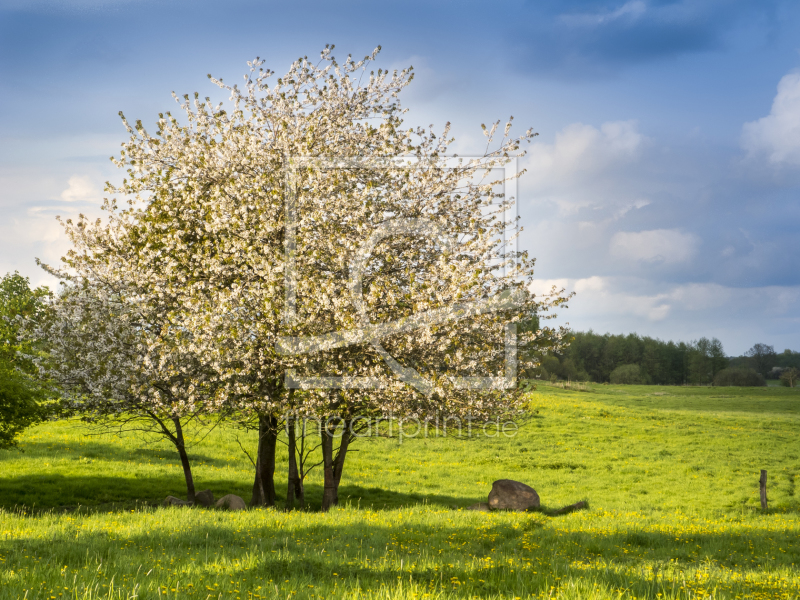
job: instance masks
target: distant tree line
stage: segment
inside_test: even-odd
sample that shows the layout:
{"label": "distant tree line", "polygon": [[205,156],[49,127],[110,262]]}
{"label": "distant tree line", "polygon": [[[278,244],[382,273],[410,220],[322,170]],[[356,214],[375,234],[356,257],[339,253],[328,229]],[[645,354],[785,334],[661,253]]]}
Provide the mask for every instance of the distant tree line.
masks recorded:
{"label": "distant tree line", "polygon": [[788,387],[795,387],[800,371],[800,353],[787,349],[780,353],[776,353],[773,346],[758,343],[748,350],[744,355],[730,359],[730,367],[735,368],[751,368],[768,379],[780,379],[783,384]]}
{"label": "distant tree line", "polygon": [[568,380],[636,384],[680,385],[685,384],[708,385],[765,385],[766,378],[781,379],[784,384],[794,386],[800,366],[800,353],[789,350],[777,355],[772,346],[757,343],[741,357],[726,357],[721,340],[705,337],[689,342],[674,342],[633,334],[623,335],[599,334],[591,331],[585,332],[571,332],[569,345],[560,352],[541,356],[539,366],[527,374],[537,379],[552,380]]}

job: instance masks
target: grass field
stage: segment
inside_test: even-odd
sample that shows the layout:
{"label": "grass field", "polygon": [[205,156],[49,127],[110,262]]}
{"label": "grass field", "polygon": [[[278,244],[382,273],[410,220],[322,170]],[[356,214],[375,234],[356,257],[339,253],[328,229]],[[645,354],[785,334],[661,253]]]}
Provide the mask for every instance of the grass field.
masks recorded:
{"label": "grass field", "polygon": [[[596,385],[582,392],[542,387],[531,395],[531,408],[537,412],[513,438],[442,439],[364,439],[348,457],[340,495],[344,505],[330,513],[257,510],[238,513],[152,507],[165,495],[185,495],[178,459],[168,447],[133,436],[91,436],[75,422],[54,422],[29,430],[17,451],[0,452],[0,598],[461,598],[800,598],[800,498],[795,489],[800,470],[800,392],[786,388],[700,388]],[[249,500],[251,468],[235,439],[252,448],[255,435],[218,428],[192,451],[198,489],[210,488],[216,496],[234,492]],[[485,499],[494,479],[513,478],[533,485],[549,508],[589,499],[591,509],[555,518],[541,514],[475,513],[462,508]],[[769,470],[770,512],[760,512],[757,477],[761,468]],[[321,499],[320,473],[313,472],[308,487],[312,505]],[[285,490],[285,476],[278,473],[279,494]],[[278,454],[279,470],[285,466],[285,455]]]}

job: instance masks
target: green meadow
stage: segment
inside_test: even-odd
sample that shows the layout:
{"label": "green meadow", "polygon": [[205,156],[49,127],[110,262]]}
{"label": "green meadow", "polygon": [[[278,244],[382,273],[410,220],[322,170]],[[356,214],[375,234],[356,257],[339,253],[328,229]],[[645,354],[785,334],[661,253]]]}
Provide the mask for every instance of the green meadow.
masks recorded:
{"label": "green meadow", "polygon": [[[459,439],[430,436],[403,440],[382,438],[361,439],[348,456],[340,492],[341,506],[328,513],[317,512],[321,496],[321,472],[312,470],[307,483],[310,511],[259,509],[235,513],[156,506],[166,495],[185,495],[178,457],[167,445],[135,435],[98,434],[75,421],[56,421],[27,430],[17,450],[0,453],[0,598],[54,599],[149,598],[508,598],[589,599],[800,598],[800,494],[795,490],[800,474],[800,390],[785,388],[719,388],[591,385],[581,391],[544,386],[531,393],[530,414],[515,435]],[[197,489],[211,489],[217,497],[233,492],[249,501],[253,468],[238,444],[254,449],[255,434],[218,426],[191,449]],[[548,509],[588,499],[590,508],[559,517],[538,513],[481,513],[464,508],[487,497],[493,480],[512,478],[533,485]],[[769,511],[759,508],[759,469],[768,469]],[[279,448],[276,481],[280,497],[285,493],[286,449]]]}

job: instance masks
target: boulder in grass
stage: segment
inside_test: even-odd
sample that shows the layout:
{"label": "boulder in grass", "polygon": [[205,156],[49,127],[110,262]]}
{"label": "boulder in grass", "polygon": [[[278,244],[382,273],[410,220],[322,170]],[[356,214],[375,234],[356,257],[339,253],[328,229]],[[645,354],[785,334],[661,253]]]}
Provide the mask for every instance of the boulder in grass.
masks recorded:
{"label": "boulder in grass", "polygon": [[486,512],[490,512],[491,508],[489,504],[485,502],[480,502],[470,506],[466,510]]}
{"label": "boulder in grass", "polygon": [[192,506],[193,504],[192,502],[186,501],[170,495],[166,497],[162,504],[164,506]]}
{"label": "boulder in grass", "polygon": [[210,507],[214,505],[215,501],[213,493],[208,489],[195,493],[195,503],[201,506],[206,507]]}
{"label": "boulder in grass", "polygon": [[246,505],[243,499],[237,495],[229,494],[219,499],[214,506],[219,509],[226,509],[231,511],[246,510]]}
{"label": "boulder in grass", "polygon": [[540,508],[540,500],[536,491],[526,484],[512,480],[505,479],[493,482],[493,486],[488,498],[491,509],[496,510],[506,510],[523,511]]}

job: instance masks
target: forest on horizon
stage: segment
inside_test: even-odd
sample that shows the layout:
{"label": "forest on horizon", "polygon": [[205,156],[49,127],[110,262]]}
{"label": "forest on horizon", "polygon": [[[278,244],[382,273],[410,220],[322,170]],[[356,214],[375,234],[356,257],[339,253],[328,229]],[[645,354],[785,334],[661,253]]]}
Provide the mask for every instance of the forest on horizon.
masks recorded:
{"label": "forest on horizon", "polygon": [[689,342],[666,341],[636,334],[599,334],[590,330],[586,332],[571,331],[564,349],[541,357],[541,365],[528,374],[533,378],[543,380],[582,381],[671,385],[693,384],[698,385],[719,384],[720,373],[748,374],[754,385],[764,385],[763,380],[781,378],[782,374],[792,369],[800,370],[800,352],[787,349],[779,353],[767,344],[756,343],[742,356],[727,356],[719,339],[705,337]]}

